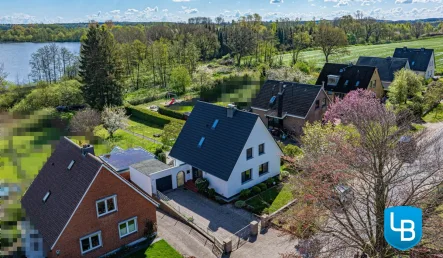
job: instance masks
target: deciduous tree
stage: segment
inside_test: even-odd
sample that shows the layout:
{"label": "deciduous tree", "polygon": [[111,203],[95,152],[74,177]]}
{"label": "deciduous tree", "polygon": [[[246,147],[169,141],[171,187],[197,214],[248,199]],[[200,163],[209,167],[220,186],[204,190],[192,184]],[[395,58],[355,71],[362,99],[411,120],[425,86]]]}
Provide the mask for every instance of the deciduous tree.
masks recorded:
{"label": "deciduous tree", "polygon": [[83,110],[79,111],[74,115],[70,121],[69,127],[71,131],[76,132],[92,132],[95,127],[99,125],[100,125],[101,120],[101,116],[99,112],[95,110],[88,108]]}
{"label": "deciduous tree", "polygon": [[345,47],[347,46],[347,38],[343,30],[339,28],[333,26],[323,21],[319,26],[318,31],[314,36],[314,40],[316,45],[320,47],[322,51],[325,56],[326,62],[329,62],[329,57],[336,54],[343,53],[347,51]]}
{"label": "deciduous tree", "polygon": [[301,51],[307,48],[311,45],[311,37],[308,32],[301,32],[297,33],[294,33],[292,41],[292,65],[294,65],[297,63],[299,54]]}
{"label": "deciduous tree", "polygon": [[105,107],[105,108],[102,113],[102,117],[103,127],[107,130],[110,135],[110,138],[113,138],[114,133],[119,129],[121,129],[126,128],[128,116],[126,116],[125,110],[124,108],[112,107]]}
{"label": "deciduous tree", "polygon": [[421,92],[423,89],[422,78],[410,70],[403,69],[396,72],[394,76],[394,79],[389,88],[388,96],[390,100],[393,104],[397,104],[406,103],[408,99],[408,97],[421,96]]}

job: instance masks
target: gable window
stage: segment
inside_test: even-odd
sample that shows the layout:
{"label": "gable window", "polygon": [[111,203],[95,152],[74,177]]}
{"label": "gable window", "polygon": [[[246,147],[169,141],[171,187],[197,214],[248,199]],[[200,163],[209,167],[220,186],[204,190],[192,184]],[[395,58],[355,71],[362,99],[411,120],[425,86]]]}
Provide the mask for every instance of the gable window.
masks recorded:
{"label": "gable window", "polygon": [[251,148],[247,149],[246,154],[247,161],[248,160],[250,159],[253,158],[253,150],[254,149]]}
{"label": "gable window", "polygon": [[265,174],[269,171],[268,168],[268,162],[264,163],[259,166],[259,176],[261,176]]}
{"label": "gable window", "polygon": [[252,169],[248,169],[250,170],[247,170],[243,172],[242,172],[241,176],[241,180],[242,184],[243,184],[251,180],[252,178]]}
{"label": "gable window", "polygon": [[264,143],[263,143],[259,145],[259,155],[261,155],[265,153],[264,147]]}
{"label": "gable window", "polygon": [[327,104],[326,99],[327,98],[323,98],[322,101],[322,107],[326,107]]}
{"label": "gable window", "polygon": [[100,217],[113,212],[116,211],[117,211],[117,206],[116,195],[109,197],[96,201],[96,205],[97,213],[98,217]]}
{"label": "gable window", "polygon": [[101,231],[94,233],[84,237],[80,239],[80,245],[82,254],[84,254],[88,252],[96,249],[101,247],[102,246]]}
{"label": "gable window", "polygon": [[317,100],[315,102],[315,109],[318,109],[320,106],[320,102],[321,101]]}
{"label": "gable window", "polygon": [[137,222],[137,217],[133,217],[135,218],[132,218],[123,222],[119,223],[119,232],[120,238],[122,238],[133,233],[138,231]]}

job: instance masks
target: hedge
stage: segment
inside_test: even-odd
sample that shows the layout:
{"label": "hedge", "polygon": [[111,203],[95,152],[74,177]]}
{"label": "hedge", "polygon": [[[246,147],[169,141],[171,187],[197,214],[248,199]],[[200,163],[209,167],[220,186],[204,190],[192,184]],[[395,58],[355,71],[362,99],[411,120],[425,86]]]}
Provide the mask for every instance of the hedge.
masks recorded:
{"label": "hedge", "polygon": [[169,123],[173,121],[183,125],[185,121],[166,116],[162,115],[158,113],[154,112],[142,107],[138,107],[129,105],[125,105],[125,107],[127,114],[147,122],[155,124],[160,126],[164,126]]}
{"label": "hedge", "polygon": [[167,108],[162,107],[158,107],[158,113],[163,115],[178,119],[184,120],[184,114]]}

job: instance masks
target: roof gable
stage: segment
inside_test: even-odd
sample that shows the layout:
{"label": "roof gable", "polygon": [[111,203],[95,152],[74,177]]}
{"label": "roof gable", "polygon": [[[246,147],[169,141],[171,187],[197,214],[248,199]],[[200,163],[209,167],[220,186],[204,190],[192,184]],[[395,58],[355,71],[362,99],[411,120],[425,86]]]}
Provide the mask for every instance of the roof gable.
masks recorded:
{"label": "roof gable", "polygon": [[368,57],[360,56],[357,62],[357,65],[372,66],[377,67],[380,77],[382,81],[392,82],[394,78],[394,73],[402,69],[407,67],[408,63],[408,58],[401,58],[389,57],[385,58],[373,57]]}
{"label": "roof gable", "polygon": [[[228,181],[233,169],[254,126],[259,117],[255,114],[238,110],[235,111],[232,118],[227,117],[227,108],[204,102],[198,101],[190,115],[170,152],[170,156],[213,175],[223,180]],[[214,129],[213,127],[215,120],[218,120]],[[202,142],[200,147],[198,145]]]}
{"label": "roof gable", "polygon": [[[80,147],[65,137],[61,139],[56,148],[26,192],[21,201],[27,216],[43,238],[45,250],[48,250],[54,243],[69,220],[82,198],[88,188],[97,174],[102,164],[96,157],[89,153],[85,156],[82,155]],[[45,203],[42,199],[48,192],[49,190],[50,194]],[[68,171],[68,167],[72,160],[76,161]]]}
{"label": "roof gable", "polygon": [[[363,89],[367,89],[373,75],[377,68],[372,66],[349,65],[343,64],[326,63],[323,68],[317,80],[316,85],[322,85],[324,81],[324,87],[326,91],[330,91],[342,93],[348,93],[359,88]],[[337,85],[333,86],[328,84],[328,75],[340,76]]]}
{"label": "roof gable", "polygon": [[432,49],[427,49],[423,48],[419,49],[411,48],[403,47],[405,48],[396,48],[393,56],[397,58],[407,58],[409,62],[410,69],[416,71],[421,71],[425,72],[426,71],[433,56],[434,50]]}
{"label": "roof gable", "polygon": [[[284,113],[305,118],[321,89],[321,86],[303,84],[292,82],[287,82],[272,80],[267,80],[261,88],[259,92],[253,100],[251,106],[257,108],[268,110],[276,109],[278,106],[278,100],[279,84],[282,83],[284,88],[282,110],[283,114]],[[271,105],[270,101],[275,96],[275,104]]]}

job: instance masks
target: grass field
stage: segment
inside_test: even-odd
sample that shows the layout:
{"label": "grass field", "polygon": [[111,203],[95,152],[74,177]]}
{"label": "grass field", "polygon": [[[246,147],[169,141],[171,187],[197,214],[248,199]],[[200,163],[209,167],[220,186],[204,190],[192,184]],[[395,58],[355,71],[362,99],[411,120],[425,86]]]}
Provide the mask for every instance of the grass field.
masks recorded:
{"label": "grass field", "polygon": [[440,103],[440,104],[423,117],[423,120],[428,123],[432,123],[441,122],[443,121],[443,104]]}
{"label": "grass field", "polygon": [[[348,49],[350,51],[349,55],[334,55],[330,57],[330,62],[341,63],[356,62],[359,56],[389,57],[393,55],[395,48],[403,47],[406,46],[412,48],[432,48],[435,52],[435,59],[437,67],[437,71],[443,71],[443,36],[434,38],[387,44],[373,45],[350,46]],[[325,58],[321,50],[314,50],[310,51],[301,52],[300,56],[300,60],[315,62],[317,67],[322,67],[325,62]],[[291,54],[284,54],[283,60],[288,64],[291,60]]]}
{"label": "grass field", "polygon": [[135,253],[131,255],[127,256],[127,258],[159,258],[180,258],[183,256],[179,253],[164,240],[161,240],[149,246],[148,248],[140,250]]}

